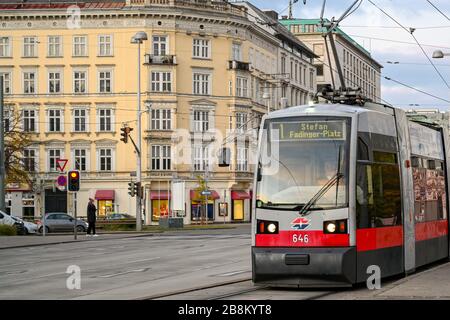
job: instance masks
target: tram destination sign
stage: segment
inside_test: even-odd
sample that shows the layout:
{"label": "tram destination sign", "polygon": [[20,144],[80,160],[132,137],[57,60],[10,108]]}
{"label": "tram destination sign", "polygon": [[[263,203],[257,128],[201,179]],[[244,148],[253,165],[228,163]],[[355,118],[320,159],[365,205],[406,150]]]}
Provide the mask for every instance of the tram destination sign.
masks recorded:
{"label": "tram destination sign", "polygon": [[274,140],[285,141],[314,140],[344,140],[346,136],[345,129],[345,121],[336,121],[300,121],[278,122],[272,123],[272,137]]}

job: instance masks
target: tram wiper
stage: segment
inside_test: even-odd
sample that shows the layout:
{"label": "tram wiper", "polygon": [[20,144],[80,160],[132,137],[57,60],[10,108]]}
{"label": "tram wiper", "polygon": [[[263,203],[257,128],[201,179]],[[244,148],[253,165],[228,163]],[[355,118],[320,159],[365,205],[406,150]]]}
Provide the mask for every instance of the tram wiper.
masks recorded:
{"label": "tram wiper", "polygon": [[310,211],[310,209],[324,194],[344,176],[341,172],[337,172],[326,184],[322,186],[320,190],[300,209],[299,214],[299,215],[303,216],[307,215],[308,211]]}

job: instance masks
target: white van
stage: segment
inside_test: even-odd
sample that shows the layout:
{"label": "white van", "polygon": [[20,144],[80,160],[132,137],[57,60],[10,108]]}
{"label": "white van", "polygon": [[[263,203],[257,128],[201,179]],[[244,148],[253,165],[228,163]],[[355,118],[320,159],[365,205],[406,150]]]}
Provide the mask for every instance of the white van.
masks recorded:
{"label": "white van", "polygon": [[15,224],[15,220],[13,218],[2,211],[0,211],[0,225],[2,224],[9,225],[13,226]]}

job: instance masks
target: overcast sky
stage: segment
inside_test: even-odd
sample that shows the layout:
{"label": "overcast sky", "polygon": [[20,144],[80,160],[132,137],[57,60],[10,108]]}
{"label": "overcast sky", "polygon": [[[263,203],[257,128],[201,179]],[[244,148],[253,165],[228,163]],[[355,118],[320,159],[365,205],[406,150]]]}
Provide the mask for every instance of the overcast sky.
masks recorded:
{"label": "overcast sky", "polygon": [[[387,76],[399,81],[447,100],[450,100],[450,90],[429,62],[411,35],[401,28],[367,0],[363,0],[357,11],[341,22],[340,27],[368,50],[376,60],[383,65],[382,76]],[[430,58],[434,50],[441,49],[445,52],[450,52],[450,21],[442,15],[425,0],[371,0],[407,28],[417,28],[413,34],[421,44]],[[450,103],[433,98],[382,78],[381,86],[382,98],[395,105],[406,108],[438,108],[442,110],[449,110]],[[319,18],[323,0],[308,0],[303,4],[304,0],[300,0],[294,5],[293,14],[295,18]],[[325,18],[339,17],[355,0],[327,0]],[[249,0],[261,9],[272,9],[283,15],[287,15],[289,0]],[[445,80],[450,86],[450,56],[443,59],[432,59]],[[450,0],[429,0],[446,15],[450,17]],[[374,39],[375,38],[414,43],[407,44]],[[386,61],[398,61],[400,64],[390,64]],[[411,104],[418,104],[421,106],[408,106]]]}

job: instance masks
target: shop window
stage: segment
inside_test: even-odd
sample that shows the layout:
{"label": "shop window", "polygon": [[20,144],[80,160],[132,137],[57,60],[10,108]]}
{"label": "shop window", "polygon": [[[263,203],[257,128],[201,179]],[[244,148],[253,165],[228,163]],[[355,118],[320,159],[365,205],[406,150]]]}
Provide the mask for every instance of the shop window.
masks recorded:
{"label": "shop window", "polygon": [[98,212],[98,216],[104,216],[112,214],[114,211],[114,201],[112,200],[98,200],[98,208],[97,206]]}
{"label": "shop window", "polygon": [[159,221],[160,216],[161,217],[168,217],[169,213],[169,200],[165,199],[155,199],[157,200],[152,200],[152,221]]}
{"label": "shop window", "polygon": [[[205,220],[205,205],[203,202],[197,201],[191,201],[191,220],[196,221]],[[212,200],[208,201],[208,209],[207,207],[208,215],[208,221],[210,221],[214,220],[214,202],[215,201]]]}

